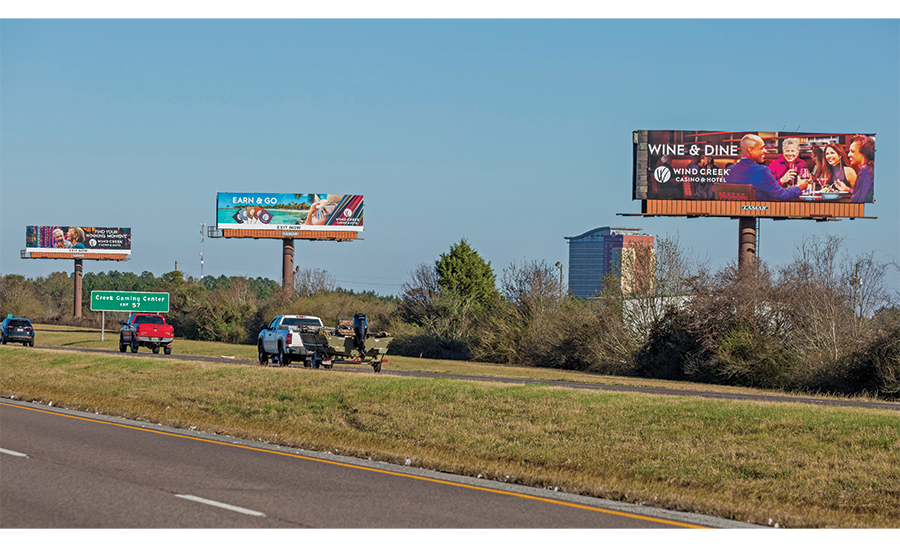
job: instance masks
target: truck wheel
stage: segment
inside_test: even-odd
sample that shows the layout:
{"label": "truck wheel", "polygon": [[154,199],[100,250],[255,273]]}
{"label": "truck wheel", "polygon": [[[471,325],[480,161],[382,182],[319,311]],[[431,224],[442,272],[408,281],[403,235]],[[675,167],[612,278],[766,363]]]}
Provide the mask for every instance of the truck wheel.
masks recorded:
{"label": "truck wheel", "polygon": [[288,354],[286,354],[283,347],[279,346],[279,350],[278,357],[279,362],[282,367],[286,367],[290,365],[291,360]]}
{"label": "truck wheel", "polygon": [[137,353],[138,351],[138,344],[137,339],[133,337],[130,345],[132,354],[133,353]]}
{"label": "truck wheel", "polygon": [[267,365],[269,361],[269,358],[263,347],[261,341],[258,346],[259,361],[260,365]]}
{"label": "truck wheel", "polygon": [[152,349],[152,353],[155,354],[159,354],[160,349],[159,346],[154,346]]}
{"label": "truck wheel", "polygon": [[0,344],[5,345],[7,344],[7,341],[5,335],[1,336],[0,337]]}
{"label": "truck wheel", "polygon": [[122,338],[120,336],[119,345],[119,352],[122,353],[126,352],[127,348],[127,346]]}
{"label": "truck wheel", "polygon": [[29,347],[34,347],[34,342],[33,340],[29,342]]}
{"label": "truck wheel", "polygon": [[164,350],[164,354],[167,355],[171,355],[171,353],[172,349],[170,345],[169,346],[165,346]]}

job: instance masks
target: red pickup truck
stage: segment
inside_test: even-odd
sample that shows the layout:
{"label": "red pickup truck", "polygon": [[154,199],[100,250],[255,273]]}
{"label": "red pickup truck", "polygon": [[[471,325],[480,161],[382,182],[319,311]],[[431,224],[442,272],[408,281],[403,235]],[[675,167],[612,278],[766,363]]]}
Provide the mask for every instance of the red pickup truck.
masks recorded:
{"label": "red pickup truck", "polygon": [[120,331],[119,351],[124,353],[130,345],[132,353],[137,353],[139,345],[150,348],[154,354],[158,354],[161,347],[166,355],[170,355],[172,343],[174,336],[174,330],[172,326],[167,324],[164,317],[158,314],[135,313],[131,315],[127,321],[119,321],[123,326]]}

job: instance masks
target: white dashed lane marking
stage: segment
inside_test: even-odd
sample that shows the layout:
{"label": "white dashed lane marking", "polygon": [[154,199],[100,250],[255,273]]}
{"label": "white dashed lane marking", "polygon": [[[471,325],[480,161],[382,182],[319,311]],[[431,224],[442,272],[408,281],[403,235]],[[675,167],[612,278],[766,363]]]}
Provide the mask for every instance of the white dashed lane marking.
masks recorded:
{"label": "white dashed lane marking", "polygon": [[26,454],[20,453],[13,451],[1,448],[0,449],[0,453],[7,454],[13,456],[25,458],[29,458]]}
{"label": "white dashed lane marking", "polygon": [[191,495],[183,495],[179,494],[174,496],[181,498],[212,506],[213,506],[253,516],[266,517],[264,513],[211,500]]}

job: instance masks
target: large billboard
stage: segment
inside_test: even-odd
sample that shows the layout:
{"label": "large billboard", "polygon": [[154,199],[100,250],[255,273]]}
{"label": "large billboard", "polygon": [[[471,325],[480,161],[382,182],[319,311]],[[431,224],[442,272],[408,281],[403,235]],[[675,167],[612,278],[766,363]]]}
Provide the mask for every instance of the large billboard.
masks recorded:
{"label": "large billboard", "polygon": [[874,203],[874,134],[728,131],[641,130],[634,132],[634,163],[633,196],[634,200],[661,200],[838,203]]}
{"label": "large billboard", "polygon": [[71,255],[75,257],[86,254],[97,255],[113,255],[118,256],[131,253],[131,228],[118,228],[83,226],[35,226],[26,227],[26,253],[44,253],[51,252],[55,255]]}
{"label": "large billboard", "polygon": [[217,193],[217,213],[216,224],[218,229],[246,229],[282,231],[286,230],[335,231],[348,231],[359,232],[363,231],[363,195],[322,194],[224,193]]}

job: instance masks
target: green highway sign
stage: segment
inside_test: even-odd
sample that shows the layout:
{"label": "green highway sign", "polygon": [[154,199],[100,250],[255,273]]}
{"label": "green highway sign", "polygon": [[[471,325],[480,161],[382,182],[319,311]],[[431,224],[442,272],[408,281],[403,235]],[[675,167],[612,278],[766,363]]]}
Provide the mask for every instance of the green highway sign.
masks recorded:
{"label": "green highway sign", "polygon": [[169,313],[169,293],[122,291],[91,291],[91,311],[123,311]]}

